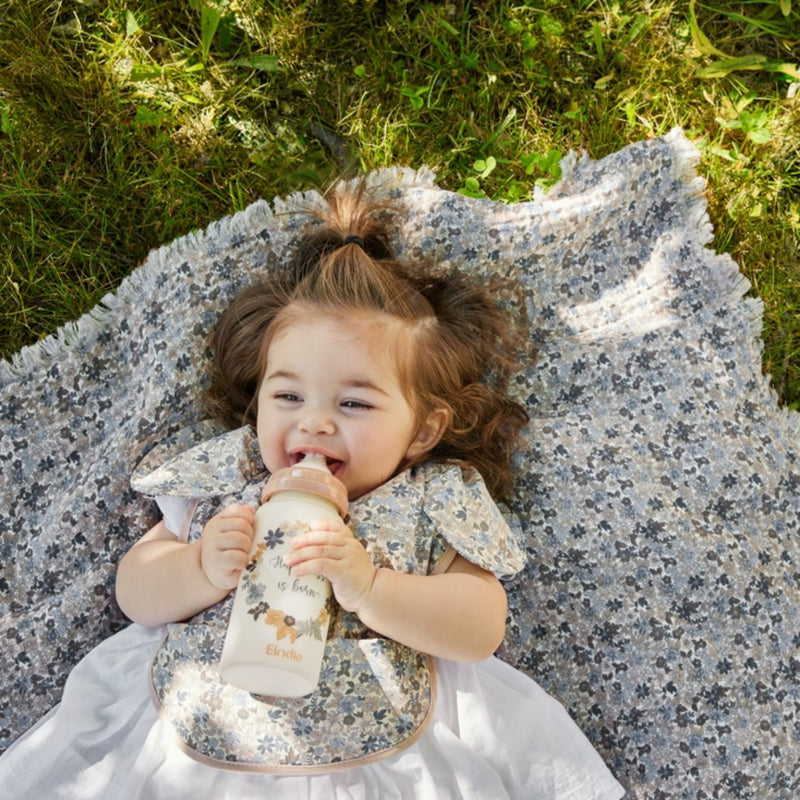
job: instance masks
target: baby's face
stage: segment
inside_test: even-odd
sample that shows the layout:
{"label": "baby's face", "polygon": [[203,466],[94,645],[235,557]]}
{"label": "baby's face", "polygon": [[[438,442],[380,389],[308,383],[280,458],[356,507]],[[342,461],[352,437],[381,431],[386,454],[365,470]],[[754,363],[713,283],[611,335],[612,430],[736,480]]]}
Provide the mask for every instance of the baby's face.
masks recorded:
{"label": "baby's face", "polygon": [[350,319],[318,312],[305,318],[291,321],[274,336],[267,353],[266,369],[257,398],[257,432],[262,458],[270,471],[294,465],[308,452],[322,453],[326,458],[331,472],[344,483],[351,500],[364,495],[393,476],[406,458],[418,454],[417,423],[413,412],[401,389],[393,348],[384,340],[391,328],[370,322],[369,317],[362,314]]}

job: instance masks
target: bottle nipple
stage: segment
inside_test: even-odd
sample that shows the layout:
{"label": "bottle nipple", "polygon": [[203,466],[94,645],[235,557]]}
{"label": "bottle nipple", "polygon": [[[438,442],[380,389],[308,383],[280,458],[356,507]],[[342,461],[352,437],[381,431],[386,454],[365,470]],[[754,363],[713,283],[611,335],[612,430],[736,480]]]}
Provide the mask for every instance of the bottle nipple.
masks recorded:
{"label": "bottle nipple", "polygon": [[310,452],[311,453],[306,453],[303,459],[299,464],[303,466],[322,471],[329,472],[325,456],[320,453],[316,453]]}

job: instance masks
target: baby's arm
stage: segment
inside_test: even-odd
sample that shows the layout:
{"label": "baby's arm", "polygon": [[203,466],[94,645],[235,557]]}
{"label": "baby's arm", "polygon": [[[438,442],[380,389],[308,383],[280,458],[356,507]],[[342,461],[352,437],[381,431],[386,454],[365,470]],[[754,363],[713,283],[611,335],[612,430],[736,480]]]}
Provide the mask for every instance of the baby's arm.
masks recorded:
{"label": "baby's arm", "polygon": [[445,573],[434,575],[405,574],[386,568],[378,569],[372,586],[356,612],[364,624],[386,636],[423,652],[455,661],[474,662],[489,657],[500,645],[504,637],[507,606],[505,591],[495,576],[456,554],[454,561]]}
{"label": "baby's arm", "polygon": [[378,633],[425,653],[455,661],[479,661],[491,655],[501,643],[504,635],[507,606],[505,591],[495,576],[458,555],[445,573],[434,575],[405,574],[386,568],[376,568],[367,553],[345,525],[326,521],[312,524],[312,532],[292,541],[293,553],[287,559],[295,575],[322,574],[330,580],[336,598],[345,610],[356,613],[365,625]]}
{"label": "baby's arm", "polygon": [[156,626],[188,618],[224,598],[237,584],[239,575],[247,562],[253,535],[253,509],[245,505],[231,505],[222,510],[206,524],[201,540],[186,544],[176,539],[162,521],[152,528],[128,551],[119,564],[116,581],[116,596],[121,609],[132,620],[148,626]]}

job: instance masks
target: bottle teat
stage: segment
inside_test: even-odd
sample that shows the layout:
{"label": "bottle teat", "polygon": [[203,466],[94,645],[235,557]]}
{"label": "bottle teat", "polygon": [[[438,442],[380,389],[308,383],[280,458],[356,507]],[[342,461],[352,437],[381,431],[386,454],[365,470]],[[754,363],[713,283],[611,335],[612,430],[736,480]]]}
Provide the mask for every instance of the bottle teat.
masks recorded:
{"label": "bottle teat", "polygon": [[321,470],[329,472],[325,456],[320,453],[308,452],[304,457],[300,463],[304,467]]}

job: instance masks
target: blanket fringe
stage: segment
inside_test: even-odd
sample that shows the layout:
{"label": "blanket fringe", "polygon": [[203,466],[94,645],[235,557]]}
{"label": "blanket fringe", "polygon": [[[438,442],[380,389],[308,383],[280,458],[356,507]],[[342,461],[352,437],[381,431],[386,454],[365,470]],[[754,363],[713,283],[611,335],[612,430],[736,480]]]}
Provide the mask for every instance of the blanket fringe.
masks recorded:
{"label": "blanket fringe", "polygon": [[168,244],[151,251],[143,263],[123,279],[115,291],[107,294],[99,300],[96,306],[74,321],[67,322],[52,334],[38,342],[24,347],[8,361],[0,361],[0,386],[22,378],[30,372],[45,369],[54,361],[61,361],[72,351],[85,352],[94,344],[99,334],[114,324],[116,314],[132,303],[141,302],[141,298],[150,290],[152,282],[167,264],[184,261],[200,249],[206,241],[213,240],[250,229],[256,224],[264,224],[273,214],[264,200],[258,200],[242,211],[209,224],[205,230],[192,231]]}
{"label": "blanket fringe", "polygon": [[[267,226],[277,217],[288,216],[322,201],[318,191],[310,190],[273,198],[272,203],[259,199],[241,211],[212,222],[203,230],[195,230],[150,252],[144,262],[122,281],[116,290],[104,296],[96,306],[76,320],[65,324],[55,332],[38,342],[24,347],[8,361],[0,361],[0,387],[21,379],[54,363],[88,351],[102,332],[116,326],[119,317],[129,305],[140,302],[153,291],[153,283],[164,269],[205,252],[210,243],[253,232]],[[683,185],[687,226],[698,243],[706,247],[713,241],[713,231],[704,195],[706,182],[696,171],[701,154],[677,126],[662,138],[674,151],[677,176]],[[716,284],[716,293],[721,303],[737,305],[747,319],[749,346],[756,364],[761,363],[763,304],[759,299],[745,296],[751,285],[729,255],[711,255],[708,261]],[[399,166],[375,170],[366,176],[367,187],[381,195],[412,188],[435,189],[435,172],[426,166],[416,169]],[[562,179],[550,190],[552,199],[561,184],[567,184],[582,165],[591,161],[587,153],[577,154],[572,150],[561,161]],[[800,414],[781,414],[793,435],[800,435]],[[777,393],[771,385],[769,376],[763,375],[764,389],[777,407]],[[547,195],[536,188],[536,200],[548,201]],[[359,178],[343,181],[352,186]]]}
{"label": "blanket fringe", "polygon": [[[85,352],[95,343],[98,335],[115,324],[114,316],[130,304],[138,302],[152,289],[152,281],[169,265],[185,261],[195,254],[206,249],[208,243],[257,230],[269,224],[275,217],[296,213],[299,208],[318,201],[320,196],[316,191],[292,193],[285,198],[275,197],[271,205],[261,198],[241,211],[212,222],[203,230],[192,231],[177,239],[150,252],[144,262],[120,282],[117,289],[101,298],[96,306],[76,320],[68,322],[39,342],[23,347],[8,361],[0,360],[0,388],[35,371],[45,369],[55,361],[61,361],[70,353]],[[433,187],[435,178],[434,172],[426,167],[415,169],[403,167],[378,169],[367,176],[367,187],[386,193],[413,186]]]}
{"label": "blanket fringe", "polygon": [[[789,441],[800,440],[800,414],[780,405],[778,396],[769,374],[762,371],[764,343],[762,338],[764,303],[759,297],[746,296],[751,288],[751,283],[741,272],[739,266],[728,253],[709,255],[708,264],[713,270],[721,306],[729,302],[739,310],[747,326],[747,348],[751,354],[753,367],[759,371],[762,395],[770,408],[776,409],[775,423],[784,430]],[[682,128],[676,126],[663,137],[670,144],[677,156],[676,162],[686,189],[688,224],[701,245],[709,246],[713,241],[713,229],[708,212],[705,194],[706,180],[695,172],[700,160],[700,154],[696,146],[687,139]]]}

